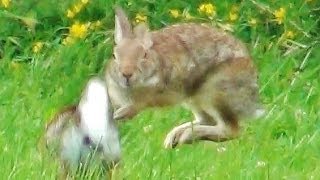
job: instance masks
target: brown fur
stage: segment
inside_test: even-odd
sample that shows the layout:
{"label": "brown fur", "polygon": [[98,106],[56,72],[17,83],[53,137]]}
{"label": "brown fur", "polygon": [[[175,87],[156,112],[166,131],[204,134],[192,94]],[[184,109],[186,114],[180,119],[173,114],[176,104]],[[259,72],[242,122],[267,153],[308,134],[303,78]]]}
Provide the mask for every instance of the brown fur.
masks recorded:
{"label": "brown fur", "polygon": [[[256,71],[248,51],[242,42],[233,36],[219,29],[202,24],[188,23],[173,25],[149,33],[146,26],[140,25],[131,32],[127,26],[118,26],[130,22],[117,22],[115,29],[116,45],[114,49],[115,59],[109,63],[106,73],[106,77],[111,99],[116,109],[115,116],[120,119],[133,116],[133,112],[137,113],[147,107],[174,105],[184,103],[190,108],[195,116],[195,125],[200,123],[199,131],[207,128],[202,124],[206,122],[205,126],[215,132],[198,133],[200,139],[206,139],[206,134],[211,141],[233,138],[239,128],[239,120],[249,116],[253,116],[260,107],[258,100],[258,88]],[[167,147],[179,142],[183,143],[189,141],[191,137],[188,129],[192,123],[186,123],[173,129],[168,135],[165,143]],[[116,17],[116,22],[120,20],[126,21],[125,13],[117,8]]]}
{"label": "brown fur", "polygon": [[221,113],[222,118],[229,124],[233,131],[238,131],[239,129],[239,124],[238,122],[239,120],[237,116],[228,105],[221,96],[217,96],[214,100],[214,102],[216,105],[217,110]]}
{"label": "brown fur", "polygon": [[[55,133],[53,134],[48,133],[47,136],[55,136],[58,134],[60,134],[66,127],[69,122],[70,121],[74,121],[70,123],[78,124],[80,123],[80,119],[79,115],[77,111],[77,106],[69,106],[65,108],[64,108],[53,117],[46,125],[46,132],[47,132],[51,131],[48,129],[52,129],[51,133]],[[50,137],[46,137],[48,138]],[[56,127],[57,126],[59,127]]]}

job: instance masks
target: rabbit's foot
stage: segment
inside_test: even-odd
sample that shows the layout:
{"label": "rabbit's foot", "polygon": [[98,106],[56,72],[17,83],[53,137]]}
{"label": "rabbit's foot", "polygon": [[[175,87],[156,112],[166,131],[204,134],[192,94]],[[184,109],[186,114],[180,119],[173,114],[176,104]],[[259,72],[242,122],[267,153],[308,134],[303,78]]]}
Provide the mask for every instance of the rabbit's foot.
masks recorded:
{"label": "rabbit's foot", "polygon": [[180,128],[178,127],[180,126],[176,127],[169,132],[166,137],[164,143],[164,145],[166,149],[173,148],[178,144],[179,140],[179,138],[181,134],[184,130],[184,128]]}
{"label": "rabbit's foot", "polygon": [[207,140],[217,142],[221,142],[235,138],[239,135],[237,134],[239,133],[230,131],[224,126],[219,125],[213,126],[209,125],[193,124],[182,128],[179,126],[175,128],[170,132],[168,134],[164,142],[165,148],[174,148],[176,145],[181,144],[190,144],[194,142],[194,140]]}
{"label": "rabbit's foot", "polygon": [[192,122],[188,122],[181,125],[177,126],[170,131],[167,135],[164,142],[164,147],[168,149],[169,148],[173,148],[177,146],[179,144],[181,144],[180,140],[182,136],[183,132],[184,134],[185,129],[189,129],[188,128],[193,126],[199,123],[198,121],[194,121]]}

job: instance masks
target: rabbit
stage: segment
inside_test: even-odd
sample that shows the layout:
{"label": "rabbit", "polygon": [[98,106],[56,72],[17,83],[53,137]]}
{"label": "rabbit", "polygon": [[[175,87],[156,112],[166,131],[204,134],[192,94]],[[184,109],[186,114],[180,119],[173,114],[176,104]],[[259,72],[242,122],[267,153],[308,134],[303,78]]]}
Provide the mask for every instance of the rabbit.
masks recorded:
{"label": "rabbit", "polygon": [[125,13],[120,7],[115,7],[115,31],[114,35],[115,45],[113,51],[113,55],[106,67],[105,75],[111,100],[115,110],[114,119],[120,119],[131,118],[147,107],[159,107],[180,104],[191,110],[194,116],[194,120],[175,127],[167,134],[164,143],[164,148],[173,148],[180,144],[188,144],[198,140],[206,140],[218,142],[234,139],[240,135],[239,121],[244,119],[261,117],[264,113],[264,109],[259,100],[259,89],[257,81],[258,77],[257,70],[247,49],[241,41],[228,33],[205,24],[185,23],[171,25],[159,30],[150,31],[145,24],[139,24],[133,29]]}
{"label": "rabbit", "polygon": [[61,161],[61,170],[60,175],[64,177],[77,171],[81,164],[84,165],[92,154],[97,159],[109,167],[114,165],[119,162],[121,153],[118,130],[113,119],[113,110],[111,106],[105,82],[95,77],[89,80],[83,93],[80,101],[77,106],[70,106],[59,113],[47,124],[44,136],[45,143],[50,151],[57,154]]}

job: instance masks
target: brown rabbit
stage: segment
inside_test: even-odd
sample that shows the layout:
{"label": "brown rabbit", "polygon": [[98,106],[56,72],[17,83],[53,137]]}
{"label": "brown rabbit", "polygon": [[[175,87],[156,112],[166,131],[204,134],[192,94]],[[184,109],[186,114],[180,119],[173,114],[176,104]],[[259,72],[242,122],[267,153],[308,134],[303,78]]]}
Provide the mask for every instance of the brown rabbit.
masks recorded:
{"label": "brown rabbit", "polygon": [[219,142],[234,138],[238,135],[239,125],[239,120],[246,118],[259,116],[264,112],[259,103],[256,69],[244,44],[233,36],[221,30],[203,24],[187,23],[174,25],[155,31],[149,32],[147,27],[141,24],[132,29],[127,17],[121,8],[116,8],[115,21],[115,37],[114,58],[108,65],[106,72],[106,78],[111,100],[116,110],[114,115],[115,119],[128,118],[133,116],[140,111],[147,107],[164,106],[178,104],[183,104],[193,112],[195,120],[188,122],[174,128],[168,134],[164,142],[165,148],[171,148],[179,144],[190,143],[194,140],[207,140]]}

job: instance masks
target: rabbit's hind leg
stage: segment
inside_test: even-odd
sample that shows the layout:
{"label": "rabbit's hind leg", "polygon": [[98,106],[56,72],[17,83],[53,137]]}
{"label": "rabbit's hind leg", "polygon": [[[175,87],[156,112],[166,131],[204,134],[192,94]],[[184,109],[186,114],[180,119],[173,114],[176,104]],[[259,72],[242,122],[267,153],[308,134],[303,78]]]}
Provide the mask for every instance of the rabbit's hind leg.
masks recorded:
{"label": "rabbit's hind leg", "polygon": [[[227,106],[222,106],[221,103],[219,107],[213,107],[215,106],[205,108],[206,113],[214,119],[217,123],[215,126],[206,125],[204,126],[202,125],[193,127],[193,129],[186,130],[181,138],[181,142],[187,141],[192,136],[193,139],[203,140],[207,140],[216,142],[220,142],[236,138],[239,134],[239,130],[238,121],[236,114],[232,113],[229,107]],[[191,134],[190,130],[192,130]]]}
{"label": "rabbit's hind leg", "polygon": [[[179,144],[190,144],[197,140],[207,140],[216,142],[220,142],[236,138],[238,135],[238,130],[236,130],[228,124],[226,122],[223,118],[229,117],[223,113],[225,112],[220,112],[215,108],[206,108],[206,110],[202,111],[198,114],[195,114],[196,117],[195,121],[186,123],[176,127],[170,132],[168,134],[165,140],[164,144],[166,148],[173,148]],[[215,122],[218,124],[213,124]]]}
{"label": "rabbit's hind leg", "polygon": [[[207,113],[202,110],[200,110],[195,107],[190,107],[195,117],[195,118],[193,121],[187,122],[173,128],[167,135],[165,139],[164,144],[165,148],[173,148],[179,144],[180,144],[180,138],[186,129],[189,129],[198,125],[202,125],[206,124],[215,125],[215,120],[214,122]],[[192,142],[187,142],[190,143]]]}
{"label": "rabbit's hind leg", "polygon": [[165,148],[172,148],[176,147],[176,146],[181,143],[179,141],[180,137],[185,130],[191,127],[199,124],[199,121],[195,120],[191,122],[187,122],[173,128],[167,135],[165,139],[164,144]]}
{"label": "rabbit's hind leg", "polygon": [[178,141],[179,144],[190,144],[194,142],[196,140],[205,140],[217,142],[221,142],[229,140],[234,138],[236,137],[232,136],[228,133],[226,133],[225,129],[223,126],[215,125],[217,126],[204,125],[198,124],[191,127],[189,127],[185,129],[184,130],[181,134]]}

